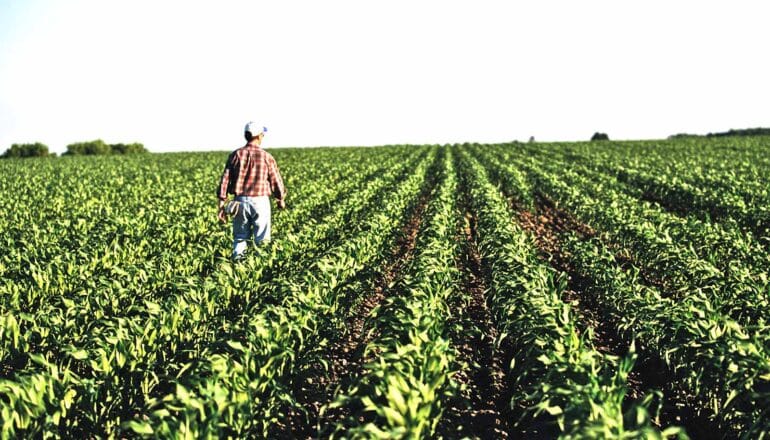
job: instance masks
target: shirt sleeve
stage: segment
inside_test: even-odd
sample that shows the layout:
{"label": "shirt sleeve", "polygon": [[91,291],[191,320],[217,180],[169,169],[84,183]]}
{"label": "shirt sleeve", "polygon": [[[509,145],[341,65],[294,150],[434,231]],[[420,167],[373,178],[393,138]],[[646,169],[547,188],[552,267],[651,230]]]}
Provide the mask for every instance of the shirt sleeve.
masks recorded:
{"label": "shirt sleeve", "polygon": [[235,153],[233,152],[229,156],[222,175],[217,193],[218,198],[221,200],[226,200],[230,181],[230,175],[234,160]]}
{"label": "shirt sleeve", "polygon": [[271,186],[271,190],[274,197],[278,200],[283,200],[286,195],[286,190],[276,162],[272,155],[268,156],[269,181]]}

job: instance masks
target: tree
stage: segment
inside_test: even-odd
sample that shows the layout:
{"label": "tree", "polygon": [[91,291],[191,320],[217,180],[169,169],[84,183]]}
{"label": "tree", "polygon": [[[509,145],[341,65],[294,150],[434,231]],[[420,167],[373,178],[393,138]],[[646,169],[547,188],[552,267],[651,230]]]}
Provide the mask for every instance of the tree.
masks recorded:
{"label": "tree", "polygon": [[110,154],[110,148],[102,139],[97,139],[92,141],[79,142],[68,145],[67,148],[66,155],[85,155]]}
{"label": "tree", "polygon": [[707,134],[706,137],[718,137],[741,136],[749,136],[770,135],[770,128],[756,127],[758,128],[738,129],[731,129],[726,132],[710,133]]}
{"label": "tree", "polygon": [[106,144],[102,139],[96,139],[98,140],[74,143],[67,146],[66,155],[97,155],[120,154],[146,153],[147,151],[141,143],[135,143],[125,144],[121,143],[115,144]]}
{"label": "tree", "polygon": [[13,157],[44,157],[49,155],[48,146],[39,142],[34,143],[20,144],[14,144],[7,150],[5,152],[2,157],[10,158]]}
{"label": "tree", "polygon": [[143,153],[147,152],[142,143],[133,143],[127,144],[119,143],[117,144],[110,144],[112,154],[128,154]]}
{"label": "tree", "polygon": [[609,141],[609,137],[606,133],[596,132],[595,132],[591,138],[591,141]]}

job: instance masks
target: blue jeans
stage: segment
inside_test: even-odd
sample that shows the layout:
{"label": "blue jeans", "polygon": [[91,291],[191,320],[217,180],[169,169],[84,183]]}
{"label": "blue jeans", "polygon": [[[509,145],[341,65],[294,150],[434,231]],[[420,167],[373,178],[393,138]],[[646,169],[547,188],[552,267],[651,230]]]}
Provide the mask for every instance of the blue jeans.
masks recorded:
{"label": "blue jeans", "polygon": [[235,259],[241,258],[247,247],[247,241],[253,237],[254,243],[258,244],[263,241],[269,241],[271,230],[271,206],[268,196],[249,197],[247,196],[239,196],[234,199],[240,203],[240,208],[237,213],[233,218],[233,249],[232,258]]}

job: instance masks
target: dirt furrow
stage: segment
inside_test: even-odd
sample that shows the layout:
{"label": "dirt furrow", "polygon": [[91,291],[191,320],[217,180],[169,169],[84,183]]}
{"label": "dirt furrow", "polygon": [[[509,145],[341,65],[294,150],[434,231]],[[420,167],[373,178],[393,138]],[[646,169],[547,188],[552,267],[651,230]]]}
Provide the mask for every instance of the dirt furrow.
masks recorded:
{"label": "dirt furrow", "polygon": [[457,360],[468,367],[460,370],[454,379],[464,386],[462,395],[450,402],[444,415],[438,426],[437,433],[445,438],[455,438],[466,437],[486,439],[508,438],[509,424],[512,419],[509,408],[511,386],[507,383],[504,368],[510,361],[510,350],[498,350],[495,343],[498,335],[491,312],[487,306],[485,295],[487,290],[480,255],[475,241],[476,233],[475,220],[470,212],[466,212],[458,232],[458,239],[462,244],[462,252],[458,259],[457,264],[463,276],[461,289],[465,294],[454,297],[454,309],[462,311],[450,319],[451,337],[453,345],[457,351]]}

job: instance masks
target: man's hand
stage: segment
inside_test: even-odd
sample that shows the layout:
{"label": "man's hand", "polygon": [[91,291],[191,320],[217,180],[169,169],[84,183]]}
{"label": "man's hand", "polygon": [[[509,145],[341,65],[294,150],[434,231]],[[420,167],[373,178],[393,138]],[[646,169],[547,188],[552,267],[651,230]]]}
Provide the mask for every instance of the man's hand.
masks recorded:
{"label": "man's hand", "polygon": [[285,201],[281,199],[277,200],[277,205],[279,209],[284,210],[286,207]]}
{"label": "man's hand", "polygon": [[218,208],[218,212],[217,216],[218,220],[222,223],[227,223],[227,218],[224,209],[225,205],[225,201],[223,200],[219,200]]}

